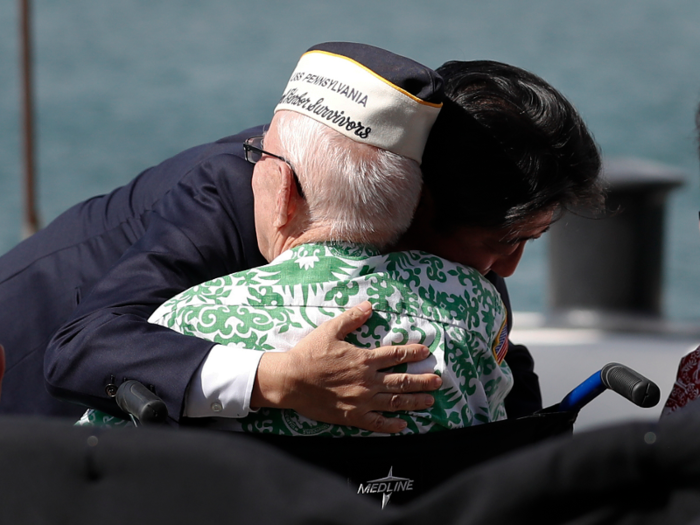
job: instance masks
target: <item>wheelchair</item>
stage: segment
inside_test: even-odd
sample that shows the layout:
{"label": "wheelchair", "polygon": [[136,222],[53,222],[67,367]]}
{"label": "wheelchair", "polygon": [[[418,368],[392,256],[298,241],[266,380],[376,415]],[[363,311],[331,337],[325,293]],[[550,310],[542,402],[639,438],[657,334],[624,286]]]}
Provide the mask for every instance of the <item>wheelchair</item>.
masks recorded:
{"label": "wheelchair", "polygon": [[[608,388],[641,407],[654,407],[660,400],[660,390],[653,382],[626,366],[618,363],[609,363],[575,388],[559,403],[525,417],[452,430],[416,435],[364,438],[295,437],[266,434],[240,434],[279,449],[296,458],[341,476],[356,494],[377,499],[382,507],[406,504],[427,493],[457,474],[499,456],[554,437],[571,435],[579,411]],[[116,399],[120,409],[130,416],[136,426],[162,425],[167,417],[165,405],[157,396],[138,382],[129,379],[118,388]],[[201,425],[196,421],[190,420],[195,427]]]}

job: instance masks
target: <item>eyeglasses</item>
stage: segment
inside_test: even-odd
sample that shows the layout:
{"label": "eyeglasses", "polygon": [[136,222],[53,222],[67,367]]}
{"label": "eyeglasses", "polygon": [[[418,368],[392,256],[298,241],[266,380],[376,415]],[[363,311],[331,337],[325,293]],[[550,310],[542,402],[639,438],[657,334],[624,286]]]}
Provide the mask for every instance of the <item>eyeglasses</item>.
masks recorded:
{"label": "eyeglasses", "polygon": [[266,151],[262,149],[264,136],[255,136],[244,141],[243,146],[245,154],[245,159],[252,164],[255,164],[262,159],[263,154],[275,158],[284,162],[289,166],[292,172],[299,195],[304,199],[304,193],[296,173],[290,162],[283,157]]}

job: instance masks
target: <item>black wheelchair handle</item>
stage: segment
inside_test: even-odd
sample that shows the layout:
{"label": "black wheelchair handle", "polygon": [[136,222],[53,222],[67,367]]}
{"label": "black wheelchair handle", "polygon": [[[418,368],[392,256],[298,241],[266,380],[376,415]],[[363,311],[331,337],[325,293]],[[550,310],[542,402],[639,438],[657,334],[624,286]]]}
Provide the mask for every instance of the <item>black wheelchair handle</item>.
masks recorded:
{"label": "black wheelchair handle", "polygon": [[119,386],[116,395],[116,402],[120,409],[129,415],[139,420],[142,424],[161,423],[166,420],[168,413],[166,405],[156,394],[152,392],[141,383],[134,380],[127,380]]}
{"label": "black wheelchair handle", "polygon": [[610,363],[601,368],[601,379],[606,387],[618,393],[640,407],[648,408],[656,405],[660,399],[660,391],[657,385],[637,372],[626,366],[618,363]]}

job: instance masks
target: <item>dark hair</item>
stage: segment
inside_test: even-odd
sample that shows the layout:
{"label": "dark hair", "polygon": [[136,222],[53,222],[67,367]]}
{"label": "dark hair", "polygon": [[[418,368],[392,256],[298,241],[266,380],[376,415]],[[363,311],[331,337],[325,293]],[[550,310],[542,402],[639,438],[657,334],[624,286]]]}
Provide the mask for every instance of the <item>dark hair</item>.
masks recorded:
{"label": "dark hair", "polygon": [[504,227],[513,225],[540,211],[552,209],[562,211],[584,205],[600,206],[604,202],[599,176],[601,162],[598,148],[577,111],[561,94],[536,75],[510,65],[489,61],[450,61],[437,70],[445,80],[446,102],[433,128],[424,153],[422,166],[425,183],[434,199],[436,211],[436,225],[445,230],[460,226]]}

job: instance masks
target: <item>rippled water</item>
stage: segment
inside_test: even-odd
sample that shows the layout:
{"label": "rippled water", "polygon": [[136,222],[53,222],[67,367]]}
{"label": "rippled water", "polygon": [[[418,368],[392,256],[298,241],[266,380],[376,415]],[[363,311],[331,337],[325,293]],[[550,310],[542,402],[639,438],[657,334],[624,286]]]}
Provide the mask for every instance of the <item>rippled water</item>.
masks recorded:
{"label": "rippled water", "polygon": [[[68,2],[35,0],[34,11],[39,197],[41,218],[47,222],[71,204],[124,183],[145,168],[186,147],[214,139],[269,119],[271,110],[299,55],[313,43],[331,40],[355,40],[381,46],[434,66],[451,59],[493,59],[511,63],[538,73],[568,96],[584,115],[606,155],[643,157],[688,171],[688,184],[671,195],[667,222],[665,312],[674,319],[700,319],[700,234],[698,230],[699,189],[693,114],[700,97],[700,1],[682,0],[661,3],[655,0],[580,1],[530,0],[455,1],[377,0],[311,2],[204,0],[196,3],[179,0],[75,0]],[[20,239],[21,223],[17,8],[15,0],[0,0],[0,252],[8,250]],[[531,245],[510,285],[516,310],[546,311],[546,240]]]}

